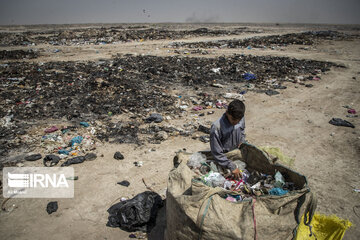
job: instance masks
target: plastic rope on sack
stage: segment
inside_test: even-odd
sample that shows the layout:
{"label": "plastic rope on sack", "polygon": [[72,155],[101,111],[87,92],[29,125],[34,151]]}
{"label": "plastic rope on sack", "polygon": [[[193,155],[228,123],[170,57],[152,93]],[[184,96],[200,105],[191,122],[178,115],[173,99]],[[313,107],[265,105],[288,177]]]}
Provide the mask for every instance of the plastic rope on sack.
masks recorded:
{"label": "plastic rope on sack", "polygon": [[310,231],[309,227],[304,224],[304,216],[302,216],[302,219],[297,231],[297,234],[295,240],[341,240],[343,237],[346,231],[352,224],[350,221],[342,219],[334,215],[329,216],[323,215],[319,213],[315,213],[313,218],[311,222],[312,229],[312,234],[310,237]]}

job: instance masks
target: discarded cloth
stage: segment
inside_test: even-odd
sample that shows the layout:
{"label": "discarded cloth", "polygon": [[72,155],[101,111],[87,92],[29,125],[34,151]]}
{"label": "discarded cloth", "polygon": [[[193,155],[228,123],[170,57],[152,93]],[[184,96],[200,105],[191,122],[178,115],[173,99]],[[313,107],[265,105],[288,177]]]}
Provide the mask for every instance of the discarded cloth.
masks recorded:
{"label": "discarded cloth", "polygon": [[281,188],[272,188],[269,192],[270,195],[275,195],[280,196],[284,195],[289,192],[288,190],[284,190]]}
{"label": "discarded cloth", "polygon": [[331,124],[337,126],[342,126],[354,128],[356,127],[351,123],[345,120],[338,118],[333,118],[328,122]]}
{"label": "discarded cloth", "polygon": [[78,137],[73,137],[75,138],[71,139],[70,144],[72,147],[76,144],[80,144],[82,142],[83,138],[82,136],[76,136]]}
{"label": "discarded cloth", "polygon": [[51,127],[47,129],[46,128],[44,132],[47,133],[51,133],[56,131],[59,130],[56,126],[53,126]]}
{"label": "discarded cloth", "polygon": [[133,198],[129,200],[123,201],[113,205],[108,210],[109,215],[108,220],[107,226],[112,227],[118,227],[123,230],[130,232],[141,231],[146,232],[150,232],[155,225],[157,215],[158,211],[163,205],[163,201],[160,196],[154,192],[146,191],[137,195]]}
{"label": "discarded cloth", "polygon": [[61,149],[59,151],[58,149],[58,154],[62,154],[69,155],[69,154],[71,150],[69,151],[70,150]]}

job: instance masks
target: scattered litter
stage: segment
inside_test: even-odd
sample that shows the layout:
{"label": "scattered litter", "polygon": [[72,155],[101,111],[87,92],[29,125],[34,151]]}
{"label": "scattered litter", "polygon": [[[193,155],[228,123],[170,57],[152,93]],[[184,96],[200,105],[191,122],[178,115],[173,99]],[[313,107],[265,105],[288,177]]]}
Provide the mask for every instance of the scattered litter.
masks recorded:
{"label": "scattered litter", "polygon": [[84,127],[88,127],[91,125],[89,123],[85,122],[80,122],[79,124]]}
{"label": "scattered litter", "polygon": [[201,139],[199,140],[205,143],[211,142],[210,141],[210,136],[206,135],[202,136],[201,135],[199,139]]}
{"label": "scattered litter", "polygon": [[108,209],[109,216],[107,226],[115,228],[118,227],[124,231],[133,232],[137,231],[150,232],[155,225],[158,211],[163,205],[163,201],[160,196],[156,192],[145,191],[145,192],[138,194],[134,198],[117,203],[112,206]]}
{"label": "scattered litter", "polygon": [[337,126],[341,126],[355,128],[355,126],[351,123],[345,120],[338,118],[333,118],[328,122],[331,124]]}
{"label": "scattered litter", "polygon": [[208,134],[210,134],[210,128],[202,125],[199,125],[198,130],[198,131]]}
{"label": "scattered litter", "polygon": [[52,214],[52,213],[57,211],[58,209],[58,202],[56,201],[52,201],[54,202],[49,202],[47,205],[46,210],[48,214]]}
{"label": "scattered litter", "polygon": [[356,114],[356,110],[354,109],[348,109],[348,111],[347,112],[351,114]]}
{"label": "scattered litter", "polygon": [[31,154],[33,155],[26,156],[25,159],[27,161],[34,161],[38,160],[42,158],[42,155],[40,154]]}
{"label": "scattered litter", "polygon": [[69,159],[62,164],[61,167],[68,166],[73,164],[77,164],[81,163],[85,161],[85,157],[83,156],[80,156],[76,157]]}
{"label": "scattered litter", "polygon": [[70,142],[71,147],[74,147],[75,144],[80,144],[82,142],[83,138],[82,136],[79,136],[72,138]]}
{"label": "scattered litter", "polygon": [[254,80],[256,80],[256,78],[255,74],[249,73],[244,73],[242,76],[243,79],[247,81]]}
{"label": "scattered litter", "polygon": [[96,159],[97,157],[98,156],[94,153],[87,153],[85,156],[85,160],[90,161],[92,161]]}
{"label": "scattered litter", "polygon": [[[58,164],[60,160],[60,157],[55,155],[51,155],[53,154],[45,156],[45,159],[44,157],[43,162],[44,166],[49,167],[50,167],[54,166]],[[50,165],[47,164],[47,162],[50,162]]]}
{"label": "scattered litter", "polygon": [[274,95],[281,94],[279,92],[274,90],[269,89],[264,92],[269,96],[273,96]]}
{"label": "scattered litter", "polygon": [[152,122],[159,123],[163,121],[163,116],[162,118],[161,114],[157,113],[154,113],[152,114],[147,118],[145,120],[146,123],[150,123]]}
{"label": "scattered litter", "polygon": [[45,133],[51,133],[56,131],[59,130],[56,126],[53,126],[49,128],[44,130]]}
{"label": "scattered litter", "polygon": [[121,160],[125,159],[124,158],[123,154],[121,154],[121,153],[117,151],[114,155],[114,159]]}
{"label": "scattered litter", "polygon": [[127,187],[130,185],[130,182],[126,181],[128,180],[124,180],[122,181],[117,183],[117,184]]}
{"label": "scattered litter", "polygon": [[134,162],[134,165],[138,167],[142,167],[143,166],[143,162],[141,161],[138,161]]}

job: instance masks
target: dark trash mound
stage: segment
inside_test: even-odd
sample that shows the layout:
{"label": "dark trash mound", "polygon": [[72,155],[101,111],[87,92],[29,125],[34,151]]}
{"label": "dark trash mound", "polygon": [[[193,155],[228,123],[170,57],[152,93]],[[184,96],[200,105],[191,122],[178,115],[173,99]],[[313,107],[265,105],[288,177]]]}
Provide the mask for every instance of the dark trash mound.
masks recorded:
{"label": "dark trash mound", "polygon": [[249,38],[241,40],[223,40],[207,42],[183,43],[184,42],[174,43],[170,45],[177,47],[200,48],[211,48],[215,47],[222,48],[244,48],[249,46],[259,48],[265,47],[269,47],[274,45],[279,46],[285,46],[294,44],[301,45],[313,45],[319,41],[324,40],[352,40],[357,36],[348,34],[335,31],[308,31],[310,32],[297,33],[293,33],[281,35],[277,35],[265,36]]}
{"label": "dark trash mound", "polygon": [[105,44],[117,42],[125,42],[137,40],[149,40],[172,39],[178,39],[190,36],[220,36],[241,34],[241,33],[249,30],[245,29],[223,30],[213,30],[206,28],[201,28],[193,30],[171,30],[160,28],[155,28],[135,29],[137,28],[126,29],[120,26],[120,27],[83,28],[81,28],[68,30],[64,29],[53,30],[41,32],[6,33],[0,33],[0,45],[9,46],[39,44],[47,43],[53,45],[62,45],[85,44]]}
{"label": "dark trash mound", "polygon": [[23,51],[25,50],[2,50],[4,51],[0,51],[0,60],[6,60],[23,59],[31,59],[36,58],[39,56],[38,52],[31,50]]}
{"label": "dark trash mound", "polygon": [[[143,56],[132,56],[104,61],[83,63],[75,62],[53,62],[41,64],[31,63],[10,63],[0,66],[2,73],[0,90],[0,119],[10,112],[14,115],[14,119],[30,119],[61,118],[65,116],[69,119],[77,118],[87,115],[106,115],[110,112],[116,114],[127,112],[146,114],[148,109],[153,109],[157,112],[177,112],[174,104],[177,98],[169,94],[164,86],[190,86],[199,89],[210,86],[214,80],[221,84],[227,84],[232,82],[251,82],[242,78],[243,73],[252,72],[257,76],[251,83],[260,85],[269,79],[276,78],[280,80],[287,78],[292,78],[298,75],[315,75],[318,71],[322,72],[329,71],[333,63],[308,60],[300,60],[283,57],[260,56],[260,57],[235,55],[231,57],[205,58],[187,58]],[[219,66],[221,74],[214,73],[211,69]]]}
{"label": "dark trash mound", "polygon": [[[138,56],[127,55],[119,58],[94,62],[56,62],[40,63],[10,62],[0,65],[0,119],[2,123],[0,130],[0,155],[8,154],[7,150],[23,145],[21,141],[15,141],[20,136],[26,134],[28,120],[63,119],[74,121],[87,119],[92,120],[98,119],[104,121],[111,115],[130,113],[135,117],[134,122],[125,124],[113,124],[107,121],[105,131],[95,133],[96,137],[101,140],[123,143],[141,143],[138,137],[139,125],[152,113],[175,115],[182,111],[176,104],[179,98],[173,95],[168,86],[174,89],[193,89],[199,92],[200,104],[211,101],[215,104],[216,96],[212,99],[207,95],[200,94],[209,90],[214,82],[224,85],[235,83],[241,83],[254,85],[253,92],[257,89],[268,89],[269,85],[266,81],[270,79],[277,79],[277,85],[271,86],[276,90],[284,81],[292,81],[296,76],[303,75],[305,80],[311,79],[319,73],[329,71],[335,64],[328,62],[324,62],[309,60],[300,60],[283,57],[234,55],[229,57],[206,58]],[[243,79],[244,73],[252,72],[257,78]],[[219,73],[213,72],[214,68],[220,68]],[[167,134],[174,131],[166,129]]]}

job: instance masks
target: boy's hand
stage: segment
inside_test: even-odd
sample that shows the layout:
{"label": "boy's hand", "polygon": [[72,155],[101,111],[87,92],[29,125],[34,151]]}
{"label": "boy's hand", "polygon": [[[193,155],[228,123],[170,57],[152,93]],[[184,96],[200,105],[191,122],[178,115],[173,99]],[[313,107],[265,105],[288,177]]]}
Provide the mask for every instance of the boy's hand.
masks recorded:
{"label": "boy's hand", "polygon": [[240,180],[242,176],[241,177],[241,172],[240,171],[237,167],[236,169],[232,171],[232,173],[234,177],[234,179]]}

